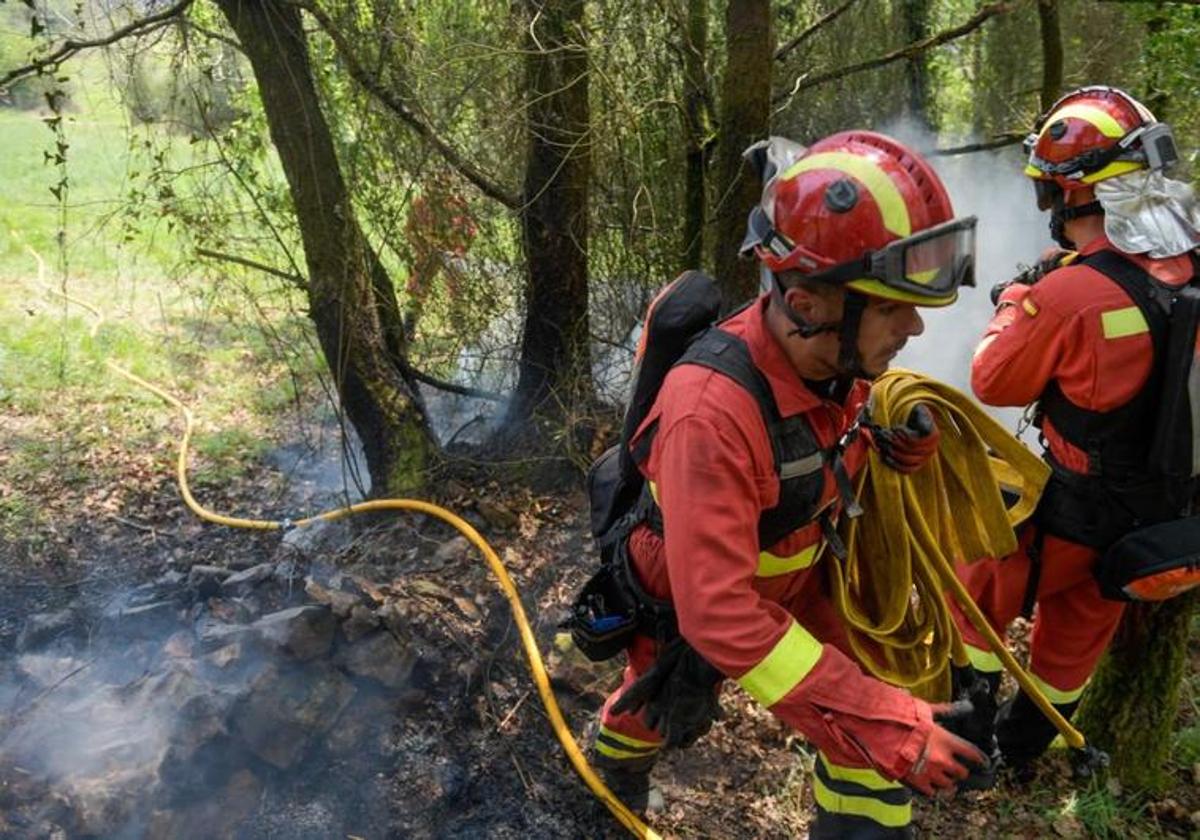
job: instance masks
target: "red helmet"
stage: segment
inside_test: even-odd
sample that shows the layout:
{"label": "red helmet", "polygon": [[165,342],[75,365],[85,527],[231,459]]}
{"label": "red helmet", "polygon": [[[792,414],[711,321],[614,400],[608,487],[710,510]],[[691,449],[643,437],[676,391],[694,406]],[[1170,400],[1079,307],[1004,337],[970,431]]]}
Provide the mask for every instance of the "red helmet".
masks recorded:
{"label": "red helmet", "polygon": [[799,271],[817,280],[838,283],[863,294],[927,306],[942,306],[954,302],[960,283],[972,284],[975,217],[955,221],[950,198],[936,173],[924,159],[892,138],[866,130],[837,133],[814,144],[767,181],[760,206],[752,212],[744,250],[753,249],[765,268],[772,272]]}
{"label": "red helmet", "polygon": [[1121,90],[1104,86],[1082,87],[1062,97],[1040,118],[1024,144],[1030,160],[1023,171],[1037,182],[1039,206],[1048,210],[1058,189],[1070,191],[1141,168],[1160,169],[1178,158],[1169,126],[1158,122],[1145,106]]}

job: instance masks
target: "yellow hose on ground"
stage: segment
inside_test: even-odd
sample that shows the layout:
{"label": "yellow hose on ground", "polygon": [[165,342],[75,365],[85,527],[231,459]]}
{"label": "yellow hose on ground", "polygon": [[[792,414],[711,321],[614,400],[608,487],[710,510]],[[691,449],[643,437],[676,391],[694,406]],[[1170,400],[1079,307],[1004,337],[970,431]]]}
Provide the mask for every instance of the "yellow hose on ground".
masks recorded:
{"label": "yellow hose on ground", "polygon": [[[554,696],[546,669],[517,589],[501,559],[473,526],[450,511],[432,503],[411,499],[378,499],[355,504],[294,520],[261,520],[226,516],[207,509],[194,498],[187,477],[188,454],[195,421],[192,411],[180,400],[168,392],[108,359],[105,364],[115,374],[150,392],[179,411],[184,419],[184,430],[180,442],[176,465],[176,476],[183,499],[190,510],[203,520],[229,527],[258,530],[283,530],[310,526],[322,521],[332,521],[361,513],[389,510],[407,510],[426,514],[442,520],[456,529],[481,552],[500,585],[512,609],[533,678],[555,734],[573,767],[592,792],[631,833],[644,840],[661,840],[661,836],[624,805],[592,770],[570,731]],[[41,291],[47,291],[87,310],[96,319],[89,334],[94,338],[105,318],[99,309],[62,291],[44,287]],[[31,252],[42,265],[41,257],[30,247]]]}
{"label": "yellow hose on ground", "polygon": [[221,515],[202,506],[192,494],[187,476],[188,453],[195,419],[190,409],[171,394],[109,360],[106,366],[118,375],[154,394],[180,411],[185,423],[177,458],[176,477],[185,503],[199,517],[210,522],[236,528],[263,530],[284,530],[290,527],[301,528],[325,521],[332,521],[360,513],[389,510],[408,510],[432,516],[454,527],[481,552],[504,592],[514,616],[533,678],[555,734],[577,773],[620,823],[636,836],[648,840],[660,840],[660,836],[631,811],[608,789],[591,768],[575,740],[555,699],[539,649],[516,587],[502,561],[494,550],[472,525],[450,511],[432,503],[411,499],[378,499],[350,505],[292,521],[250,519]]}
{"label": "yellow hose on ground", "polygon": [[[902,426],[918,403],[931,409],[941,434],[938,454],[925,468],[906,476],[883,465],[873,450],[857,487],[864,516],[843,520],[842,531],[848,557],[841,562],[829,552],[831,587],[836,606],[848,625],[850,642],[863,664],[878,677],[932,700],[949,696],[949,663],[967,664],[961,638],[949,610],[945,592],[951,593],[1012,675],[1073,747],[1084,747],[1084,738],[1057,711],[1007,649],[954,573],[954,562],[1006,556],[1018,548],[1014,528],[1033,514],[1050,469],[967,396],[946,384],[903,370],[892,370],[873,384],[869,410],[872,421],[882,426]],[[1016,504],[1006,508],[1000,487],[1018,495]]]}
{"label": "yellow hose on ground", "polygon": [[[948,612],[943,592],[948,588],[1004,665],[1072,747],[1083,748],[1086,740],[1053,706],[1011,654],[955,575],[951,557],[1000,557],[1016,549],[1013,527],[1032,515],[1049,469],[963,394],[949,386],[903,370],[893,370],[876,381],[871,394],[872,420],[882,425],[902,425],[917,402],[930,406],[942,435],[938,456],[928,467],[902,480],[894,470],[882,468],[873,449],[859,483],[860,504],[873,515],[846,520],[847,560],[839,561],[828,551],[835,604],[848,625],[850,641],[862,661],[877,677],[926,695],[944,694],[949,662],[965,663],[962,640]],[[432,516],[453,526],[481,552],[498,581],[513,611],[532,675],[554,731],[576,772],[619,822],[639,838],[658,840],[662,837],[625,806],[594,773],[572,735],[553,694],[545,666],[517,590],[501,559],[472,525],[445,508],[415,499],[382,499],[363,502],[295,520],[259,520],[221,515],[202,506],[193,496],[187,478],[187,459],[195,416],[177,397],[107,359],[108,369],[180,410],[185,422],[176,465],[177,480],[186,505],[201,519],[230,527],[260,530],[285,530],[372,511],[409,510]],[[95,336],[104,317],[97,308],[55,289],[49,291],[87,310],[97,318],[90,335]],[[867,558],[894,556],[898,546],[900,561],[873,569],[858,560],[861,545]],[[998,487],[1018,492],[1018,504],[1006,510]],[[927,499],[935,499],[932,527],[927,518]],[[880,567],[900,576],[880,581]]]}

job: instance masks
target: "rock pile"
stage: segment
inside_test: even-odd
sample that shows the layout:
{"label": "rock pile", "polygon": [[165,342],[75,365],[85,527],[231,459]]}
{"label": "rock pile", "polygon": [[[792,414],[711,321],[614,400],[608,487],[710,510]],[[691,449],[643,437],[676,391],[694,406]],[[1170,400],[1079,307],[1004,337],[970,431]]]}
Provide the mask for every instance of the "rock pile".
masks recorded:
{"label": "rock pile", "polygon": [[275,819],[283,837],[332,836],[369,821],[374,798],[369,781],[397,763],[404,749],[392,730],[397,715],[427,698],[432,654],[409,623],[403,602],[389,589],[294,558],[237,569],[200,565],[174,572],[111,599],[98,615],[71,609],[28,617],[9,658],[0,659],[0,837],[243,837],[251,820],[261,833]]}

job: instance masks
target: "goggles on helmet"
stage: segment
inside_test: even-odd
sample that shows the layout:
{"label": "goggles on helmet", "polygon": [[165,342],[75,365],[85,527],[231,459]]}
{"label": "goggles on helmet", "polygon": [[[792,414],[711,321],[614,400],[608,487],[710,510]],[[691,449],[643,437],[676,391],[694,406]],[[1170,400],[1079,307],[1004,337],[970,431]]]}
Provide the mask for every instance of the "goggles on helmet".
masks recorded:
{"label": "goggles on helmet", "polygon": [[[1034,152],[1040,136],[1039,132],[1030,133],[1024,140],[1023,147],[1029,158],[1029,164],[1049,178],[1057,176],[1086,183],[1087,176],[1116,161],[1129,161],[1143,164],[1152,170],[1161,170],[1170,166],[1178,160],[1178,151],[1170,125],[1163,123],[1152,123],[1139,126],[1130,131],[1110,147],[1092,149],[1071,159],[1056,163],[1038,157]],[[1039,208],[1045,210],[1051,205],[1042,205],[1042,197],[1039,192]]]}
{"label": "goggles on helmet", "polygon": [[[878,296],[888,297],[888,291],[898,292],[897,298],[918,301],[925,299],[942,299],[952,294],[961,286],[974,286],[975,242],[976,217],[970,216],[940,224],[899,240],[892,241],[880,249],[868,252],[861,257],[804,276],[815,282],[863,285],[860,281],[875,281],[883,287]],[[758,243],[780,257],[791,251],[788,240],[772,228]],[[871,294],[869,282],[865,291]]]}

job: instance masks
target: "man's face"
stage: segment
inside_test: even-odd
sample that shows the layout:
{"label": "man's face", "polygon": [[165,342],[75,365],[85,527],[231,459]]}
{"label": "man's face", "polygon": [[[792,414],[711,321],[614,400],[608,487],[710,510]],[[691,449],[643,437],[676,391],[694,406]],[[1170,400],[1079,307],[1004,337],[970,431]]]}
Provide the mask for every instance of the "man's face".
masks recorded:
{"label": "man's face", "polygon": [[[873,378],[885,372],[894,358],[910,337],[923,333],[924,325],[915,305],[869,297],[861,319],[858,334],[858,349],[863,372]],[[785,295],[786,303],[807,322],[815,324],[838,322],[843,318],[845,290],[840,288],[818,293],[792,287]],[[805,375],[817,378],[837,376],[840,347],[840,331],[820,333],[804,342]]]}
{"label": "man's face", "polygon": [[914,304],[875,298],[870,298],[862,317],[858,337],[858,349],[863,370],[873,379],[887,370],[891,362],[905,345],[908,339],[921,334],[924,329],[924,323]]}

